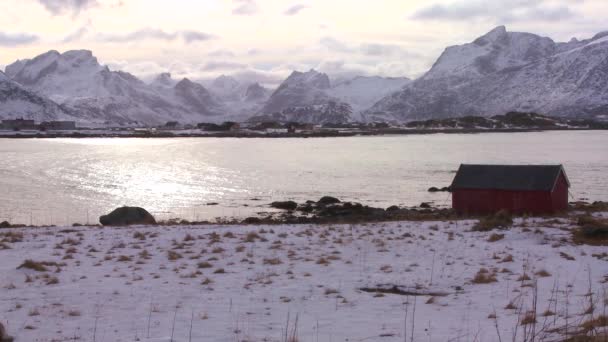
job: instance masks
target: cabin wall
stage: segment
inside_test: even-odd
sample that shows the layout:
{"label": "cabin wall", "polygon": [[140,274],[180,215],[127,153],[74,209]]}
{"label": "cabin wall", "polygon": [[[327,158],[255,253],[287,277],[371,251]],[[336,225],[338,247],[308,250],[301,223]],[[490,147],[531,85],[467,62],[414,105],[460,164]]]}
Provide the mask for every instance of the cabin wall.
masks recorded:
{"label": "cabin wall", "polygon": [[559,212],[568,210],[568,187],[567,180],[562,172],[559,177],[551,195],[552,200],[552,204],[554,211]]}
{"label": "cabin wall", "polygon": [[[452,199],[453,207],[457,212],[465,214],[490,214],[504,209],[514,214],[521,214],[526,213],[535,214],[552,213],[556,211],[553,206],[553,200],[552,193],[547,191],[518,191],[496,190],[464,189],[457,189],[452,194]],[[556,194],[556,201],[562,201],[561,194]]]}

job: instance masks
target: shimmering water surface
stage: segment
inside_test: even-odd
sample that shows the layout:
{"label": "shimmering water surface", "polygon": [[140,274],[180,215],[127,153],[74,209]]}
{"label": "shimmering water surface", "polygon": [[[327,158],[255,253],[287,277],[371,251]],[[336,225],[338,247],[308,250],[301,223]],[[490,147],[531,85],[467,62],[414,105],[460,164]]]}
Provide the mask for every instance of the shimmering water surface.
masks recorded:
{"label": "shimmering water surface", "polygon": [[[412,206],[426,200],[445,207],[451,203],[449,193],[427,193],[429,186],[449,186],[459,163],[560,163],[564,165],[572,184],[571,199],[608,200],[608,131],[565,131],[559,132],[415,135],[340,138],[280,139],[185,138],[157,139],[0,139],[0,220],[30,224],[47,224],[96,223],[99,215],[121,205],[142,206],[161,219],[177,217],[193,220],[211,220],[217,217],[245,217],[268,209],[267,204],[274,200],[292,199],[302,201],[328,195],[376,206],[385,207],[396,204]],[[220,205],[211,206],[210,201]]]}

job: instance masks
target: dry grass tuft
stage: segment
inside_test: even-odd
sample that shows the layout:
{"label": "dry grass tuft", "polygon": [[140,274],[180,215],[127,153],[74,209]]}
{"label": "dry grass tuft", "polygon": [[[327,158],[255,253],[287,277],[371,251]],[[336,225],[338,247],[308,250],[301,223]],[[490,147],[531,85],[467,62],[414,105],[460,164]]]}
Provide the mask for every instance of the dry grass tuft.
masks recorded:
{"label": "dry grass tuft", "polygon": [[263,264],[266,265],[277,265],[282,264],[282,261],[278,258],[274,258],[266,259],[266,257],[263,261]]}
{"label": "dry grass tuft", "polygon": [[494,233],[490,235],[487,241],[490,242],[495,242],[504,239],[505,235],[504,234],[500,234]]}
{"label": "dry grass tuft", "polygon": [[551,275],[552,274],[547,271],[543,269],[540,270],[535,273],[536,276],[541,277],[550,277]]}
{"label": "dry grass tuft", "polygon": [[490,231],[494,229],[505,229],[511,227],[513,224],[513,220],[511,215],[505,210],[501,210],[495,214],[490,216],[485,217],[479,220],[478,224],[475,224],[472,230],[475,231]]}
{"label": "dry grass tuft", "polygon": [[481,268],[476,274],[474,278],[472,279],[472,283],[477,284],[486,284],[490,283],[497,282],[496,274],[495,272],[491,272],[485,268]]}
{"label": "dry grass tuft", "polygon": [[577,225],[580,227],[572,231],[574,243],[594,245],[608,245],[608,220],[593,217],[593,216],[587,215],[578,217]]}
{"label": "dry grass tuft", "polygon": [[182,258],[182,255],[179,253],[171,250],[167,252],[167,256],[170,261],[174,261]]}

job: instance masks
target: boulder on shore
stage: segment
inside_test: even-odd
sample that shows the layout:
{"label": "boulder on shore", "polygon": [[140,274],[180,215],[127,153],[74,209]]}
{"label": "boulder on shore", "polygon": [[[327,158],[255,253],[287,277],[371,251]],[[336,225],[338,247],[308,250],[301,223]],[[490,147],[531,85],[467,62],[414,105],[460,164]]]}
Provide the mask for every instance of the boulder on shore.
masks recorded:
{"label": "boulder on shore", "polygon": [[317,204],[326,205],[340,203],[342,202],[337,198],[329,196],[323,196],[317,203]]}
{"label": "boulder on shore", "polygon": [[451,187],[446,187],[438,188],[433,186],[428,189],[428,192],[451,192]]}
{"label": "boulder on shore", "polygon": [[262,220],[260,218],[254,217],[248,217],[241,222],[244,224],[258,224],[262,223]]}
{"label": "boulder on shore", "polygon": [[149,212],[142,208],[138,207],[128,207],[124,207],[118,208],[113,211],[109,214],[100,216],[99,220],[102,225],[107,226],[123,226],[127,225],[150,224],[156,224],[156,220]]}
{"label": "boulder on shore", "polygon": [[270,206],[277,209],[288,210],[292,211],[295,210],[298,206],[298,204],[296,202],[292,201],[274,201],[276,202],[272,202]]}

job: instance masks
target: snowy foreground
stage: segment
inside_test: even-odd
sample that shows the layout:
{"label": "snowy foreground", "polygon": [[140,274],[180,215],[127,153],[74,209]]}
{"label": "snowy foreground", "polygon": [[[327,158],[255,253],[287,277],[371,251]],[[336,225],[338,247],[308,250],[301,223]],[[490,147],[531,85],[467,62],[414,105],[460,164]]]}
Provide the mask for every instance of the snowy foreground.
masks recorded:
{"label": "snowy foreground", "polygon": [[[585,312],[594,301],[596,316],[607,307],[602,302],[608,279],[608,260],[606,248],[572,244],[568,228],[574,226],[570,219],[518,219],[516,226],[509,231],[473,232],[469,230],[476,221],[438,222],[402,222],[348,225],[218,226],[134,227],[122,228],[78,227],[0,229],[0,319],[17,341],[291,341],[497,341],[521,341],[533,329],[548,340],[559,340],[551,329],[567,326],[572,330],[591,316]],[[381,283],[419,296],[361,291],[361,288],[377,288]],[[42,270],[18,268],[26,259],[44,263]],[[536,325],[522,323],[529,320],[537,292]],[[504,238],[494,241],[488,238],[495,233],[504,234]]]}

